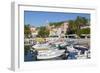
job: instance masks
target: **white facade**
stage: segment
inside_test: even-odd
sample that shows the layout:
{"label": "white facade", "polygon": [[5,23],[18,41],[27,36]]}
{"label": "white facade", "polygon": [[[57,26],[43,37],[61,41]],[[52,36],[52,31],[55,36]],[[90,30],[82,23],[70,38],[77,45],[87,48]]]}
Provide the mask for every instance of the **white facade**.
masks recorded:
{"label": "white facade", "polygon": [[30,27],[31,32],[31,36],[34,37],[36,37],[38,34],[38,30],[37,32],[36,27]]}

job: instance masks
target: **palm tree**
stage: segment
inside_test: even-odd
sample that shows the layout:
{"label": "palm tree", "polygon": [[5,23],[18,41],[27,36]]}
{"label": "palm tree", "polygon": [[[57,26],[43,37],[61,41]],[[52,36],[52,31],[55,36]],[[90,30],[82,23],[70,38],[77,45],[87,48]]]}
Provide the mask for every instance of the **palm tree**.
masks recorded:
{"label": "palm tree", "polygon": [[82,26],[86,26],[88,22],[88,20],[84,17],[77,16],[76,20],[75,21],[76,26],[77,28],[76,33],[79,37],[81,35],[80,32],[81,25]]}
{"label": "palm tree", "polygon": [[84,17],[82,17],[82,19],[83,25],[87,25],[88,23],[88,19],[87,19]]}
{"label": "palm tree", "polygon": [[88,21],[89,20],[84,17],[77,16],[76,21],[75,19],[75,23],[79,26],[79,29],[82,25],[83,26],[87,25]]}
{"label": "palm tree", "polygon": [[68,21],[69,23],[69,27],[67,33],[68,34],[75,34],[76,32],[75,33],[76,27],[76,25],[74,20],[70,20]]}

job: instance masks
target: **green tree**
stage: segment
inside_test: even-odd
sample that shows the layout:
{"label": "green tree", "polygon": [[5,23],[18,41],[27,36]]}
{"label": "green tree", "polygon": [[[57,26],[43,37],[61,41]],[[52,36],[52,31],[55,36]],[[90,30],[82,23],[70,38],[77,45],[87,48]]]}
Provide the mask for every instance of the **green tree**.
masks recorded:
{"label": "green tree", "polygon": [[24,25],[24,36],[27,38],[29,38],[31,35],[30,25],[28,24],[29,25]]}
{"label": "green tree", "polygon": [[38,36],[40,37],[44,37],[42,38],[48,37],[50,32],[49,31],[46,27],[40,27],[39,29]]}
{"label": "green tree", "polygon": [[80,30],[81,26],[86,26],[88,22],[88,21],[89,20],[84,17],[77,16],[76,21],[75,19],[76,29],[76,33],[79,37],[81,35]]}
{"label": "green tree", "polygon": [[80,34],[90,34],[90,28],[84,28],[86,29],[81,29],[80,32]]}
{"label": "green tree", "polygon": [[87,19],[84,17],[82,17],[82,21],[83,25],[87,25],[88,23],[88,19]]}
{"label": "green tree", "polygon": [[55,27],[60,26],[64,23],[63,21],[61,22],[52,22],[48,24],[51,26],[53,26],[54,24]]}
{"label": "green tree", "polygon": [[84,18],[86,17],[77,16],[76,20],[75,21],[75,22],[77,25],[79,29],[81,26],[86,26],[88,22],[88,19]]}
{"label": "green tree", "polygon": [[76,30],[77,28],[74,20],[69,20],[68,23],[69,23],[69,27],[67,33],[68,34],[75,34],[76,32]]}
{"label": "green tree", "polygon": [[[82,31],[81,28],[82,26],[86,26],[88,23],[88,19],[84,18],[86,17],[76,16],[78,17],[74,20],[70,20],[68,21],[69,25],[69,27],[66,33],[67,34],[77,34],[79,36],[83,33],[83,29]],[[85,30],[85,32],[86,32],[86,31]]]}

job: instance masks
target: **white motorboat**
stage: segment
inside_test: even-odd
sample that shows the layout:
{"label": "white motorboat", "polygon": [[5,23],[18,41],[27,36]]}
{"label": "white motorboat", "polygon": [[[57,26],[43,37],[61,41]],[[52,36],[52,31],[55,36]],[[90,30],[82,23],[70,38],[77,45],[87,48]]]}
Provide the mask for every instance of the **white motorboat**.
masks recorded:
{"label": "white motorboat", "polygon": [[40,59],[50,59],[55,58],[62,55],[63,54],[65,50],[62,50],[54,49],[52,50],[40,51],[39,52],[37,58]]}
{"label": "white motorboat", "polygon": [[31,46],[37,50],[40,49],[47,49],[49,45],[47,44],[49,43],[44,43],[46,44],[37,44],[33,46]]}
{"label": "white motorboat", "polygon": [[65,50],[58,50],[58,48],[50,46],[47,42],[46,44],[37,44],[31,47],[35,48],[36,51],[37,49],[38,53],[37,58],[40,59],[50,59],[55,58],[63,54]]}
{"label": "white motorboat", "polygon": [[75,45],[74,47],[86,48],[87,48],[87,47],[80,45]]}

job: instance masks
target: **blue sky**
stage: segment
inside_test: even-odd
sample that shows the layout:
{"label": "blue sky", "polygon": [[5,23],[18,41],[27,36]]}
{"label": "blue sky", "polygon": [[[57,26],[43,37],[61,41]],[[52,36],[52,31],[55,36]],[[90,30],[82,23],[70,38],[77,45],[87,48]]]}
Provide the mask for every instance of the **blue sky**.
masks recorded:
{"label": "blue sky", "polygon": [[62,21],[75,20],[77,16],[87,17],[85,18],[90,19],[90,14],[78,13],[68,13],[54,12],[47,12],[33,11],[24,11],[24,24],[29,24],[36,27],[41,26],[43,26],[50,22],[57,22]]}

